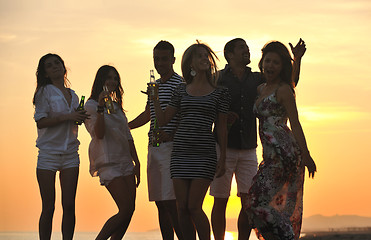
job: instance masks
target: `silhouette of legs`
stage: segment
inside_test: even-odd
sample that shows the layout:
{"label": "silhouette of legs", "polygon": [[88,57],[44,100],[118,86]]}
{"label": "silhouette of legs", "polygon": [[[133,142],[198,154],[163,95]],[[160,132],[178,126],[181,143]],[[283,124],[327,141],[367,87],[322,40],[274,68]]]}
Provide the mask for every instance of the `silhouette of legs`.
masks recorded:
{"label": "silhouette of legs", "polygon": [[185,240],[196,240],[195,230],[198,234],[199,240],[210,240],[210,225],[207,217],[202,208],[203,201],[211,181],[207,179],[173,179],[175,193],[176,195],[178,209],[179,221],[182,230],[183,236]]}
{"label": "silhouette of legs", "polygon": [[176,204],[176,200],[166,200],[164,201],[156,201],[156,205],[158,209],[158,214],[159,218],[160,228],[163,240],[173,240],[174,238],[174,230],[179,240],[183,239],[181,230],[179,225],[177,209]]}
{"label": "silhouette of legs", "polygon": [[238,240],[247,240],[249,239],[252,228],[251,224],[249,222],[248,217],[244,209],[246,209],[245,205],[247,196],[247,193],[240,193],[241,203],[241,208],[238,219]]}
{"label": "silhouette of legs", "polygon": [[122,239],[128,227],[135,209],[136,188],[134,174],[129,176],[125,176],[114,178],[106,188],[107,188],[115,202],[118,207],[118,213],[107,220],[102,229],[96,238],[96,240],[108,239],[110,237],[111,240],[117,240]]}
{"label": "silhouette of legs", "polygon": [[52,222],[55,206],[55,177],[56,173],[49,170],[37,169],[36,171],[38,183],[42,200],[42,210],[39,221],[39,236],[40,240],[50,240],[51,236],[52,228]]}
{"label": "silhouette of legs", "polygon": [[75,226],[76,219],[75,214],[75,202],[77,186],[79,173],[79,167],[74,167],[76,168],[71,168],[65,169],[60,172],[60,181],[62,196],[62,206],[63,210],[62,225],[62,232],[63,240],[72,240],[73,238]]}
{"label": "silhouette of legs", "polygon": [[226,227],[226,208],[228,200],[228,198],[220,198],[214,197],[214,202],[211,215],[211,222],[215,240],[224,240],[225,233]]}

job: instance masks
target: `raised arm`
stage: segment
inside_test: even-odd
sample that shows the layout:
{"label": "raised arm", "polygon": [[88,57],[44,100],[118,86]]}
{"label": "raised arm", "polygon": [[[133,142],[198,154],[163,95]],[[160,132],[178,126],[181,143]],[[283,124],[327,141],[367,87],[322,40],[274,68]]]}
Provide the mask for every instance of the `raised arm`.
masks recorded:
{"label": "raised arm", "polygon": [[158,99],[153,99],[154,106],[155,110],[156,118],[160,127],[165,125],[171,121],[171,120],[176,114],[178,110],[177,108],[173,107],[168,105],[165,110],[162,110]]}
{"label": "raised arm", "polygon": [[303,130],[299,121],[298,115],[295,98],[294,94],[291,88],[287,85],[283,85],[278,89],[277,93],[278,97],[278,101],[284,106],[287,112],[293,134],[300,148],[302,155],[303,160],[303,164],[308,168],[309,173],[309,177],[313,178],[316,171],[316,165],[311,156],[309,152]]}
{"label": "raised arm", "polygon": [[295,87],[296,86],[299,80],[301,63],[301,60],[306,51],[306,46],[304,41],[300,38],[299,42],[297,43],[295,47],[290,43],[289,43],[292,53],[294,57],[293,70],[292,78],[295,83]]}
{"label": "raised arm", "polygon": [[[148,93],[149,91],[151,101],[153,101],[155,111],[157,122],[160,127],[165,125],[170,122],[173,117],[175,116],[178,111],[178,109],[169,105],[167,106],[165,110],[162,110],[161,106],[160,105],[158,94],[158,85],[155,86],[157,87],[149,86]],[[150,89],[153,88],[155,89]]]}

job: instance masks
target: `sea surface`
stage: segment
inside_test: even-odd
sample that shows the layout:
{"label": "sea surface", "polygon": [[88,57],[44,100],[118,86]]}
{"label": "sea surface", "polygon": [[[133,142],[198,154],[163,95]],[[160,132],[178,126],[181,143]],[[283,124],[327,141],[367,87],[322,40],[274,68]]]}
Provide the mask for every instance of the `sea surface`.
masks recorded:
{"label": "sea surface", "polygon": [[[0,240],[38,240],[38,232],[1,232],[0,235]],[[153,231],[149,232],[130,232],[126,233],[123,239],[126,240],[161,240],[161,233],[158,231]],[[74,238],[76,240],[94,240],[98,233],[92,232],[76,232]],[[62,240],[62,236],[60,232],[54,232],[53,231],[51,240]]]}
{"label": "sea surface", "polygon": [[[0,232],[0,240],[38,240],[38,232]],[[160,231],[150,231],[148,232],[129,232],[125,234],[123,240],[162,240]],[[97,235],[97,232],[75,232],[74,240],[94,240]],[[237,240],[237,232],[226,232],[226,240]],[[62,240],[62,236],[60,232],[53,232],[51,240]],[[250,240],[255,240],[257,239],[252,232],[252,236],[250,236]]]}

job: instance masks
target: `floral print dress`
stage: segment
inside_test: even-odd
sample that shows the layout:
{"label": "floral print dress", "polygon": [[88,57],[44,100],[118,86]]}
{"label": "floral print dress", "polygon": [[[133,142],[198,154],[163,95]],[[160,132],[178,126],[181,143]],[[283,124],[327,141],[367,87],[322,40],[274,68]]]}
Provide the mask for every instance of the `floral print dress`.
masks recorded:
{"label": "floral print dress", "polygon": [[288,116],[284,107],[278,103],[276,96],[277,90],[254,105],[254,111],[259,120],[259,133],[263,148],[263,160],[260,164],[257,174],[254,178],[253,182],[248,194],[246,211],[257,233],[259,239],[263,239],[266,233],[274,234],[275,239],[283,239],[288,240],[295,239],[299,239],[302,220],[303,196],[304,168],[301,163],[300,149],[290,129],[287,125]]}

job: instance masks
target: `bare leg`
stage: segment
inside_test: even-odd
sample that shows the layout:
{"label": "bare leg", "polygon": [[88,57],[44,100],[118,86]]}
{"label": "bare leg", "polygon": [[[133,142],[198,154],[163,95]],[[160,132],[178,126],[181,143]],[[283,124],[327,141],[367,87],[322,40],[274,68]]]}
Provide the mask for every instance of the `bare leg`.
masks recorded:
{"label": "bare leg", "polygon": [[63,210],[62,225],[62,232],[63,240],[72,240],[73,238],[75,226],[76,219],[75,214],[75,200],[78,180],[79,172],[79,167],[74,167],[76,168],[71,168],[60,171],[60,181],[62,196],[62,206]]}
{"label": "bare leg", "polygon": [[220,198],[214,197],[214,202],[212,211],[211,216],[211,222],[215,240],[224,240],[226,227],[226,208],[228,200],[228,198]]}
{"label": "bare leg", "polygon": [[242,206],[241,207],[240,213],[238,219],[238,240],[247,240],[249,239],[252,228],[251,224],[248,219],[248,217],[244,209],[246,209],[246,207],[244,207],[245,202],[246,204],[247,193],[240,193],[241,203]]}
{"label": "bare leg", "polygon": [[174,233],[173,228],[171,223],[171,219],[170,219],[165,206],[164,201],[157,201],[155,202],[158,210],[158,215],[160,228],[163,240],[174,240]]}
{"label": "bare leg", "polygon": [[179,240],[183,240],[182,232],[181,231],[179,222],[178,218],[178,214],[177,209],[176,200],[168,200],[163,202],[166,209],[166,211],[171,221],[172,225],[173,228]]}
{"label": "bare leg", "polygon": [[210,233],[210,224],[208,219],[205,213],[202,208],[203,202],[207,191],[210,185],[211,180],[205,179],[193,179],[189,190],[188,207],[192,219],[195,225],[198,234],[199,240],[211,240]]}
{"label": "bare leg", "polygon": [[55,177],[56,173],[52,171],[40,169],[36,169],[38,183],[39,185],[40,193],[42,200],[42,210],[41,215],[39,221],[39,236],[40,240],[51,240],[52,225],[52,221],[55,207]]}
{"label": "bare leg", "polygon": [[111,236],[111,240],[117,240],[122,239],[128,227],[135,209],[136,188],[134,176],[130,175],[131,176],[119,177],[113,179],[111,183],[107,187],[107,188],[114,200],[119,209],[118,213],[107,220],[97,237],[96,240],[107,239]]}
{"label": "bare leg", "polygon": [[184,240],[196,240],[196,230],[189,211],[188,208],[188,197],[191,180],[181,179],[173,179],[174,188],[176,197],[178,212],[179,223],[182,231],[182,233]]}
{"label": "bare leg", "polygon": [[179,240],[183,240],[182,235],[178,219],[178,216],[176,204],[176,200],[166,200],[162,201],[156,201],[156,205],[158,209],[160,227],[163,240],[173,240],[174,238],[174,230]]}

